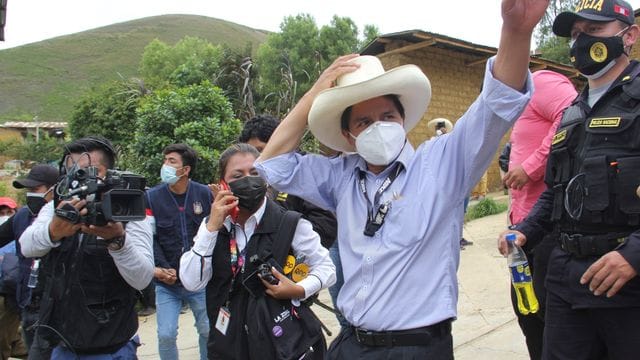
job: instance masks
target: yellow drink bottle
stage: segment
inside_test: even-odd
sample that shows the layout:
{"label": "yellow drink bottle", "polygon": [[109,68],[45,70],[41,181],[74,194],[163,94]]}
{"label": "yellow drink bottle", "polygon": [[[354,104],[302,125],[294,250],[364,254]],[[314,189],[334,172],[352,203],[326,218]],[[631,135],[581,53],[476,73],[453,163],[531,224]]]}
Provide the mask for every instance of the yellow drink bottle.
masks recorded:
{"label": "yellow drink bottle", "polygon": [[539,309],[539,304],[533,288],[531,273],[526,255],[521,247],[515,244],[516,234],[510,233],[505,236],[509,247],[509,252],[507,258],[513,286],[516,294],[518,309],[521,314],[526,315],[532,313],[536,313]]}

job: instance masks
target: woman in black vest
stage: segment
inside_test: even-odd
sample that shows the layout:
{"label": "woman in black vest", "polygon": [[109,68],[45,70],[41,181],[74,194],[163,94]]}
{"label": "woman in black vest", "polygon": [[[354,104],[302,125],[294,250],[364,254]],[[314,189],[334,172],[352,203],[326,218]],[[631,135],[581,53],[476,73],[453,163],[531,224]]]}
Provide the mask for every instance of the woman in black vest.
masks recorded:
{"label": "woman in black vest", "polygon": [[[203,221],[194,240],[194,247],[182,256],[180,266],[180,279],[185,287],[192,292],[207,287],[207,310],[211,326],[208,347],[208,359],[276,359],[285,357],[275,344],[285,342],[285,347],[292,347],[291,342],[299,341],[293,331],[288,331],[284,321],[277,316],[275,325],[265,330],[264,321],[258,318],[256,300],[266,296],[284,301],[269,300],[270,304],[283,304],[284,311],[281,317],[290,320],[308,314],[308,309],[299,306],[301,301],[330,286],[335,282],[335,268],[326,249],[321,246],[320,238],[308,221],[293,215],[295,229],[285,225],[285,218],[292,219],[292,214],[265,197],[267,186],[263,179],[258,176],[253,164],[260,153],[249,144],[235,144],[224,151],[219,160],[220,184],[211,186],[215,194],[210,215]],[[290,254],[282,271],[276,270],[275,266],[284,264],[283,260],[277,260],[278,240],[286,242],[290,240]],[[314,352],[309,352],[307,358],[321,358],[324,348],[324,339],[320,336],[312,347]],[[262,264],[272,271],[259,271]],[[296,276],[305,273],[305,264],[307,276],[301,279]],[[293,355],[297,359],[306,352]],[[289,273],[296,282],[282,273]]]}

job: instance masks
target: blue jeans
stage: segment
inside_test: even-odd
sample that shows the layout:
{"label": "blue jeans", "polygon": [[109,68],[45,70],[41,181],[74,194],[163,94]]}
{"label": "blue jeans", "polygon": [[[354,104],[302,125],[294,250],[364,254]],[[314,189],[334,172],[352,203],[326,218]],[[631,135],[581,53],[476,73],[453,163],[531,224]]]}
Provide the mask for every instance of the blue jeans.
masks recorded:
{"label": "blue jeans", "polygon": [[343,328],[349,327],[349,324],[339,311],[337,307],[337,300],[339,292],[344,282],[343,274],[341,266],[341,262],[340,258],[339,251],[338,241],[335,241],[329,249],[329,254],[331,259],[335,266],[336,270],[336,280],[335,284],[328,288],[336,313],[336,317],[342,329]]}
{"label": "blue jeans", "polygon": [[209,332],[209,322],[207,317],[205,291],[204,289],[197,292],[192,292],[188,291],[182,287],[169,287],[158,283],[155,288],[156,294],[156,310],[157,322],[158,344],[160,359],[165,360],[169,360],[178,359],[178,352],[176,342],[178,331],[178,320],[183,301],[187,302],[195,318],[195,326],[199,335],[200,360],[207,360],[207,343]]}
{"label": "blue jeans", "polygon": [[51,360],[118,360],[137,360],[136,351],[137,347],[140,346],[140,341],[138,335],[135,335],[132,339],[121,348],[114,353],[108,354],[78,355],[65,347],[57,346],[53,349],[51,356]]}

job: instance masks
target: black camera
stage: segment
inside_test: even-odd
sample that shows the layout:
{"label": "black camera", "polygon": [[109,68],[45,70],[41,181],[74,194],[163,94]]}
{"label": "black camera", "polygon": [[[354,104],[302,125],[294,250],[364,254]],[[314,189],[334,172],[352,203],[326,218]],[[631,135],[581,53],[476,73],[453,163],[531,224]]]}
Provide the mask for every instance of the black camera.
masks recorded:
{"label": "black camera", "polygon": [[436,125],[435,129],[438,130],[446,127],[446,125],[444,121],[440,121],[436,123]]}
{"label": "black camera", "polygon": [[74,197],[86,200],[87,215],[80,215],[77,209],[69,204],[56,210],[56,215],[60,216],[73,223],[82,223],[100,226],[106,225],[109,221],[118,222],[139,221],[145,219],[146,215],[144,192],[146,180],[143,176],[129,172],[113,170],[108,170],[104,178],[98,176],[98,167],[91,166],[86,168],[72,168],[56,186],[56,195],[57,201],[68,200]]}
{"label": "black camera", "polygon": [[257,272],[260,278],[273,285],[278,285],[279,281],[273,274],[271,270],[271,265],[268,263],[263,263],[259,265]]}

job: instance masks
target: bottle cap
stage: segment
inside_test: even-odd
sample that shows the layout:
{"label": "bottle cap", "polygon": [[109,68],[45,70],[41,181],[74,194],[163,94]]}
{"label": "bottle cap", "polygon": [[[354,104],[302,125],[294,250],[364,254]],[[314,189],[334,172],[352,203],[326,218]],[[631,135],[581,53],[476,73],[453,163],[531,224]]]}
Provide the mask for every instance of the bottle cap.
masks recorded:
{"label": "bottle cap", "polygon": [[507,242],[514,242],[516,239],[516,234],[514,233],[510,233],[506,234],[505,238]]}

